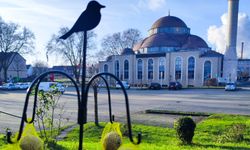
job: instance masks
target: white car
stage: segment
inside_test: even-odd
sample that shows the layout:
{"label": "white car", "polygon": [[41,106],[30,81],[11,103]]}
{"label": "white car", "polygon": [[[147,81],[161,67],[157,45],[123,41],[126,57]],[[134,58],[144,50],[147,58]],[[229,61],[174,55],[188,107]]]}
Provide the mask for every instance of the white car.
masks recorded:
{"label": "white car", "polygon": [[65,87],[60,83],[54,82],[41,82],[39,85],[39,86],[38,90],[40,91],[49,92],[57,90],[62,93],[66,92],[65,91]]}
{"label": "white car", "polygon": [[227,83],[225,87],[225,90],[228,91],[234,91],[238,88],[236,88],[236,84],[234,83]]}
{"label": "white car", "polygon": [[1,87],[0,85],[0,89],[5,90],[15,90],[16,88],[14,84],[12,83],[7,83],[3,84]]}
{"label": "white car", "polygon": [[15,86],[17,89],[24,90],[29,88],[30,84],[31,83],[25,82],[27,83],[16,83]]}
{"label": "white car", "polygon": [[[126,81],[121,81],[123,85],[125,88],[126,89],[130,89],[130,86],[128,82]],[[115,85],[116,89],[122,88],[121,87],[120,85],[117,81],[116,83],[116,87]]]}

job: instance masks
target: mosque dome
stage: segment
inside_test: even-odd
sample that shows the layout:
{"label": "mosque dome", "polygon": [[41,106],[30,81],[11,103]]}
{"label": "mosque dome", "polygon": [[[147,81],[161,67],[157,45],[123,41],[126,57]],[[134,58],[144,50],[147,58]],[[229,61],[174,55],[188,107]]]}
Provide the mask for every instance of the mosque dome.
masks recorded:
{"label": "mosque dome", "polygon": [[159,33],[157,34],[152,35],[145,39],[142,45],[141,44],[141,48],[154,47],[181,47],[182,45],[186,40],[187,36],[183,35],[175,35]]}
{"label": "mosque dome", "polygon": [[168,15],[170,16],[166,16],[159,19],[152,25],[151,29],[165,27],[182,27],[187,28],[187,26],[182,20],[177,17],[172,16]]}
{"label": "mosque dome", "polygon": [[124,48],[121,53],[121,55],[134,55],[134,51],[130,48]]}
{"label": "mosque dome", "polygon": [[149,36],[140,42],[136,44],[133,48],[135,51],[139,51],[142,53],[150,53],[167,52],[183,50],[188,50],[204,48],[208,48],[207,44],[203,39],[198,36],[190,34],[190,30],[187,26],[182,20],[177,17],[168,15],[170,16],[166,16],[159,19],[154,23],[149,31]]}
{"label": "mosque dome", "polygon": [[159,33],[174,34],[190,34],[190,28],[188,28],[186,24],[180,19],[176,17],[172,16],[168,15],[170,16],[166,16],[159,19],[154,23],[149,31],[150,36],[151,35]]}
{"label": "mosque dome", "polygon": [[193,35],[189,35],[186,42],[182,47],[184,49],[191,49],[204,48],[208,48],[208,46],[206,42],[201,38],[199,36]]}

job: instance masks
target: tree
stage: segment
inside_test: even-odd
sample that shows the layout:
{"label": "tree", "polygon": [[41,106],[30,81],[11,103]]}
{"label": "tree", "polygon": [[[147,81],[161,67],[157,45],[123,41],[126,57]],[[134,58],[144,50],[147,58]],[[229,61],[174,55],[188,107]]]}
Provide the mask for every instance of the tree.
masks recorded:
{"label": "tree", "polygon": [[[59,39],[59,37],[69,31],[69,29],[65,27],[60,29],[57,35],[54,34],[49,42],[48,41],[47,48],[47,53],[48,55],[54,53],[61,55],[62,57],[65,61],[70,63],[70,64],[73,68],[73,72],[77,82],[79,83],[80,71],[81,67],[80,66],[82,63],[82,58],[83,52],[82,54],[83,48],[83,42],[84,34],[81,32],[76,33],[71,35],[70,37],[65,40],[63,40]],[[88,42],[87,49],[89,53],[90,49],[93,50],[95,45],[94,44],[94,39],[96,36],[96,35],[93,31],[89,31],[87,34]]]}
{"label": "tree", "polygon": [[[15,57],[18,53],[21,54],[26,54],[32,52],[34,48],[33,44],[35,39],[34,35],[30,30],[25,27],[24,26],[21,30],[19,25],[14,23],[6,23],[0,16],[0,52],[4,59],[0,59],[0,73],[2,69],[4,73],[4,80],[7,81],[7,72],[10,65],[13,61]],[[4,56],[8,56],[11,55],[10,57],[6,57]]]}
{"label": "tree", "polygon": [[103,38],[101,45],[102,46],[102,50],[101,50],[97,53],[97,57],[100,59],[106,58],[107,56],[114,55],[118,55],[120,54],[122,49],[127,48],[133,48],[134,45],[141,40],[141,33],[138,29],[134,29],[130,28],[122,32],[118,32],[111,35],[107,35],[107,36]]}
{"label": "tree", "polygon": [[41,61],[36,61],[33,65],[33,70],[32,75],[37,76],[47,71],[48,71],[48,66],[45,62]]}
{"label": "tree", "polygon": [[87,67],[86,70],[87,68],[87,76],[90,77],[91,77],[98,72],[98,65],[96,64],[92,64],[92,65]]}
{"label": "tree", "polygon": [[64,112],[65,114],[65,110],[64,108],[65,104],[59,104],[59,100],[62,95],[62,93],[54,86],[50,87],[54,90],[46,92],[42,91],[38,91],[38,99],[36,113],[37,119],[36,119],[39,130],[41,135],[45,141],[46,146],[47,145],[51,144],[55,145],[57,141],[56,136],[60,133],[62,125],[63,117]]}

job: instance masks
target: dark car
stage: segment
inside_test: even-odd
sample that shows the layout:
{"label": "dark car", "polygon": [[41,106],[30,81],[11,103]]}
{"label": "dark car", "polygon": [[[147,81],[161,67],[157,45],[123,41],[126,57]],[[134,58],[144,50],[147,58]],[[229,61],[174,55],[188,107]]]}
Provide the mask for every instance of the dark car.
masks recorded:
{"label": "dark car", "polygon": [[149,87],[149,89],[157,90],[161,89],[161,85],[158,83],[151,83]]}
{"label": "dark car", "polygon": [[181,83],[177,82],[170,82],[169,85],[169,90],[177,90],[182,89],[182,87]]}

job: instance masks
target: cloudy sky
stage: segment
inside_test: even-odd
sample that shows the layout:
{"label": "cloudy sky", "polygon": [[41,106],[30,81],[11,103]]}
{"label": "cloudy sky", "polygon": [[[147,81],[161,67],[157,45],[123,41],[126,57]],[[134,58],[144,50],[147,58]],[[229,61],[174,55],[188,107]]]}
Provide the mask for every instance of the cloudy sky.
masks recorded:
{"label": "cloudy sky", "polygon": [[[100,24],[95,30],[98,36],[97,39],[97,45],[100,44],[100,40],[106,35],[125,30],[129,28],[136,28],[140,30],[145,38],[147,35],[147,31],[155,21],[161,17],[166,16],[170,12],[171,15],[176,16],[183,20],[191,29],[191,33],[202,37],[212,49],[223,53],[225,48],[225,38],[227,22],[226,11],[227,13],[227,0],[98,0],[101,4],[106,5],[106,9],[102,9],[102,19]],[[25,56],[27,59],[27,63],[31,63],[37,60],[41,60],[46,61],[45,51],[45,47],[52,34],[57,33],[60,27],[71,27],[84,9],[89,0],[25,0],[0,0],[0,15],[4,21],[17,23],[27,27],[35,33],[36,39],[36,55],[32,56]],[[245,52],[243,57],[250,58],[250,21],[249,17],[250,13],[250,0],[240,0],[239,28],[238,43],[245,42]],[[54,58],[49,61],[49,66],[61,64],[59,58]],[[240,44],[238,44],[239,48],[240,50]]]}

